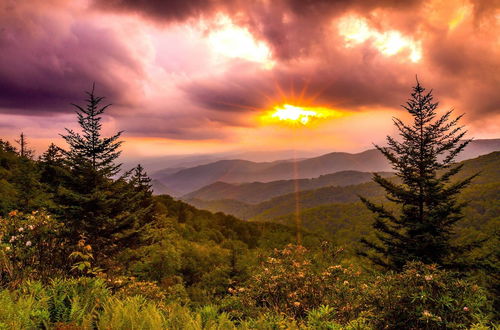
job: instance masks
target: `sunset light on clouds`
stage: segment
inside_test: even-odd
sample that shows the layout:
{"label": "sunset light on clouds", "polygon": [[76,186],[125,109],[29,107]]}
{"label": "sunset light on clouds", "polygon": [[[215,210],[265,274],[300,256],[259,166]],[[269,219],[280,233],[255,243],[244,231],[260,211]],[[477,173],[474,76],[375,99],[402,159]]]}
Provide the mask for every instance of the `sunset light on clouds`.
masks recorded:
{"label": "sunset light on clouds", "polygon": [[[83,0],[7,1],[0,3],[0,134],[10,139],[18,135],[20,126],[38,150],[45,148],[48,142],[57,140],[64,127],[75,127],[72,103],[80,103],[95,80],[97,93],[113,104],[104,120],[104,131],[124,130],[124,157],[215,152],[241,149],[254,150],[287,149],[291,136],[303,138],[297,148],[325,150],[359,151],[383,140],[390,128],[392,116],[404,116],[400,106],[406,99],[416,75],[424,85],[432,87],[443,109],[454,107],[458,113],[466,113],[464,120],[471,135],[477,138],[497,137],[500,127],[500,92],[499,8],[497,1],[321,1],[277,0],[237,1]],[[287,125],[285,120],[299,122],[301,125]]]}

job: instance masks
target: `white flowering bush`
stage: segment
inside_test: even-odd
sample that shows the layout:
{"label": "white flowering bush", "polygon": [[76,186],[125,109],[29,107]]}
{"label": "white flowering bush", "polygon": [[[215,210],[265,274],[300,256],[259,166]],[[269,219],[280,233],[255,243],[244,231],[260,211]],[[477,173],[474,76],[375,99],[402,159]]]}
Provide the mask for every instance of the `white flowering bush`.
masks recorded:
{"label": "white flowering bush", "polygon": [[65,263],[63,255],[64,255],[65,243],[60,237],[59,233],[61,229],[62,225],[48,214],[44,212],[34,212],[26,214],[12,210],[6,217],[0,217],[0,283],[4,283],[9,282],[14,285],[19,281],[25,278],[34,278],[49,277],[56,274],[62,270],[60,265]]}

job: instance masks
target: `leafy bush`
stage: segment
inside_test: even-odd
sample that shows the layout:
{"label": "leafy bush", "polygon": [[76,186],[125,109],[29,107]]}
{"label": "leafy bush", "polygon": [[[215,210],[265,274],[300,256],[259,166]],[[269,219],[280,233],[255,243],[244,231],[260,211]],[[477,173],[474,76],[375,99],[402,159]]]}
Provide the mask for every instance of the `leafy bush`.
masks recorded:
{"label": "leafy bush", "polygon": [[162,301],[166,298],[166,294],[162,289],[157,286],[155,282],[142,281],[138,281],[133,277],[119,277],[117,278],[111,279],[107,282],[113,285],[117,292],[117,296],[124,297],[132,296],[136,296],[140,295],[150,300],[158,302]]}
{"label": "leafy bush", "polygon": [[48,278],[61,273],[61,268],[65,263],[65,257],[66,255],[64,251],[65,241],[59,238],[59,231],[61,230],[62,224],[57,221],[45,212],[33,212],[30,214],[25,214],[16,211],[12,211],[4,218],[0,217],[0,282],[14,284],[18,283],[25,278]]}
{"label": "leafy bush", "polygon": [[366,300],[366,307],[367,311],[365,315],[376,328],[388,328],[392,329],[411,328],[470,328],[473,324],[486,322],[486,316],[490,311],[484,290],[464,280],[456,278],[453,273],[439,269],[435,266],[415,262],[407,265],[402,273],[390,273],[384,276],[380,276],[367,286],[363,295]]}
{"label": "leafy bush", "polygon": [[360,306],[356,290],[359,277],[359,273],[339,265],[330,265],[317,262],[318,258],[303,247],[290,245],[282,250],[275,250],[274,254],[266,259],[253,276],[244,287],[229,289],[237,297],[226,307],[230,309],[243,310],[256,312],[260,309],[268,309],[276,313],[281,313],[296,318],[304,318],[308,312],[322,305],[328,305],[334,310],[335,318],[340,322],[346,322],[358,314]]}

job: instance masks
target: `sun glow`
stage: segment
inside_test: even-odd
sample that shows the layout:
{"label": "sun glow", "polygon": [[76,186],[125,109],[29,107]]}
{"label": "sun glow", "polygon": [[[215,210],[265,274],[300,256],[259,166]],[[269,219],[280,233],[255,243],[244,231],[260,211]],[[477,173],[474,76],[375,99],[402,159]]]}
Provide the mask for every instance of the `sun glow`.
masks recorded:
{"label": "sun glow", "polygon": [[309,124],[312,120],[317,119],[323,119],[335,117],[340,117],[344,114],[339,111],[334,110],[323,107],[308,107],[296,106],[288,104],[283,104],[276,106],[262,117],[264,121],[269,123],[283,121],[291,123],[295,123],[305,125]]}

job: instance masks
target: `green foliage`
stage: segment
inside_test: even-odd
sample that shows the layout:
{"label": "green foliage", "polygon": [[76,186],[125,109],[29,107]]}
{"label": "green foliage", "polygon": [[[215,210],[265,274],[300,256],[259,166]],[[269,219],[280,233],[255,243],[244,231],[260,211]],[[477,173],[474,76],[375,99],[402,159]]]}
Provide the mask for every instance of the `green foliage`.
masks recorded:
{"label": "green foliage", "polygon": [[15,291],[4,290],[0,291],[0,302],[2,306],[0,310],[0,328],[17,329],[49,328],[53,326],[64,324],[90,329],[101,308],[101,303],[107,300],[110,293],[105,287],[103,281],[94,279],[82,278],[75,280],[67,280],[57,279],[44,286],[40,282],[26,281]]}
{"label": "green foliage", "polygon": [[[39,160],[39,165],[41,173],[40,180],[45,186],[48,194],[53,197],[57,193],[58,189],[62,186],[69,174],[68,169],[65,163],[64,154],[62,149],[52,143],[48,148],[41,156]],[[51,209],[55,209],[56,205],[51,205]]]}
{"label": "green foliage", "polygon": [[370,329],[373,327],[369,324],[368,320],[362,317],[350,321],[344,325],[337,323],[336,318],[336,314],[335,309],[327,305],[323,305],[315,309],[310,311],[307,316],[307,324],[309,328],[316,329]]}
{"label": "green foliage", "polygon": [[69,259],[73,261],[74,263],[71,268],[74,273],[85,276],[96,276],[103,270],[97,267],[93,267],[93,262],[94,260],[91,245],[87,244],[85,238],[83,237],[81,238],[76,247],[78,248],[69,255]]}
{"label": "green foliage", "polygon": [[[183,301],[183,287],[193,303],[198,305],[209,303],[226,295],[228,288],[236,283],[241,283],[250,276],[251,267],[256,264],[256,251],[282,247],[295,241],[295,230],[278,224],[256,223],[245,222],[221,213],[214,214],[206,211],[200,211],[189,205],[166,196],[156,196],[156,212],[161,214],[154,221],[143,227],[141,234],[142,243],[136,248],[124,250],[118,259],[130,275],[136,277],[142,281],[156,281],[163,290],[181,291],[178,301]],[[317,236],[306,234],[304,241],[312,246],[319,243]]]}
{"label": "green foliage", "polygon": [[0,293],[0,329],[35,329],[50,324],[50,315],[48,310],[44,301],[38,300],[29,295],[20,295],[16,292],[10,292],[7,290],[2,290]]}
{"label": "green foliage", "polygon": [[102,329],[121,329],[125,330],[130,329],[163,329],[165,321],[162,313],[154,303],[148,301],[139,295],[134,297],[128,297],[122,300],[118,299],[111,299],[106,302],[97,322],[97,328]]}
{"label": "green foliage", "polygon": [[[84,324],[89,324],[94,318],[96,314],[101,308],[101,302],[104,302],[110,294],[109,290],[107,289],[103,280],[99,279],[83,278],[65,280],[63,279],[53,279],[46,288],[46,294],[49,298],[47,302],[51,318],[51,323],[74,323],[79,325]],[[29,284],[24,290],[29,294],[31,288]]]}
{"label": "green foliage", "polygon": [[45,186],[40,181],[41,173],[37,163],[31,157],[31,153],[27,153],[26,156],[21,156],[11,144],[0,139],[0,215],[4,215],[15,209],[25,212],[30,212],[37,209],[50,206],[50,196],[44,193]]}
{"label": "green foliage", "polygon": [[[411,264],[400,274],[390,274],[374,278],[368,277],[359,281],[354,279],[345,268],[334,267],[339,271],[333,275],[341,288],[346,287],[343,278],[348,278],[357,284],[350,285],[349,295],[359,295],[356,312],[352,309],[351,300],[339,300],[338,288],[331,296],[326,291],[320,304],[295,318],[279,310],[263,309],[252,317],[248,315],[233,318],[234,313],[224,311],[228,308],[210,304],[193,309],[170,301],[158,296],[145,297],[132,291],[122,291],[114,295],[106,287],[103,280],[87,278],[73,279],[56,279],[45,285],[38,282],[28,281],[16,290],[0,290],[0,328],[17,329],[47,328],[70,329],[273,329],[328,329],[417,328],[483,328],[489,325],[485,316],[489,306],[485,301],[483,289],[456,278],[451,273],[421,264]],[[303,252],[285,252],[292,247],[281,250],[292,260],[302,261]],[[306,290],[314,292],[322,289],[308,286]],[[231,297],[245,301],[239,292]],[[140,284],[137,288],[146,288],[150,284]],[[301,277],[303,283],[310,280],[306,277]],[[268,264],[262,264],[267,269]]]}
{"label": "green foliage", "polygon": [[[457,179],[468,176],[477,171],[481,172],[471,184],[463,190],[459,197],[459,202],[468,202],[463,211],[465,220],[456,224],[455,230],[457,234],[454,238],[456,245],[466,244],[480,238],[488,238],[482,248],[478,249],[467,258],[471,260],[482,260],[488,256],[493,257],[495,249],[496,229],[499,225],[500,203],[500,172],[497,167],[500,162],[500,152],[496,152],[461,162],[463,170],[457,174]],[[370,221],[371,213],[359,202],[347,203],[329,203],[301,210],[301,220],[306,231],[328,233],[332,241],[339,245],[346,246],[349,253],[354,252],[355,243],[363,236],[374,236]],[[287,214],[268,220],[290,226],[295,224],[295,214]],[[353,195],[361,194],[366,185],[376,186],[375,182],[348,187]],[[383,192],[380,190],[378,195],[373,195],[369,200],[380,202],[384,201]],[[384,204],[390,211],[397,212],[396,205]],[[319,204],[322,200],[316,199],[313,204]],[[497,272],[491,271],[489,276]],[[307,191],[304,196],[310,196]],[[285,209],[279,212],[285,213]]]}

